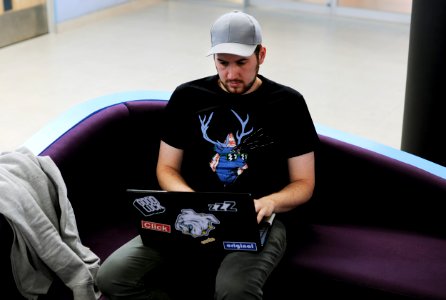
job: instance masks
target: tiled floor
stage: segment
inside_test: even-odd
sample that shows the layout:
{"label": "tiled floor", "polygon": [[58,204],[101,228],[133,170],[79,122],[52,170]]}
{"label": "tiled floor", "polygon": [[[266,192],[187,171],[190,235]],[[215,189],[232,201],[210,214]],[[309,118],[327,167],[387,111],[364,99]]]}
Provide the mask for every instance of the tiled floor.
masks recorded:
{"label": "tiled floor", "polygon": [[[237,3],[229,2],[187,0],[179,1],[154,0],[130,5],[116,13],[99,14],[93,21],[91,17],[60,25],[58,33],[46,35],[0,49],[0,151],[10,151],[18,147],[48,122],[78,103],[97,97],[122,91],[139,90],[171,90],[184,81],[216,73],[211,58],[204,56],[209,46],[209,27],[215,18],[229,10],[241,8]],[[400,148],[405,91],[410,25],[346,18],[261,7],[249,7],[248,12],[256,16],[262,25],[264,33],[264,44],[268,50],[266,60],[260,70],[263,75],[298,89],[305,97],[315,122],[396,148]]]}

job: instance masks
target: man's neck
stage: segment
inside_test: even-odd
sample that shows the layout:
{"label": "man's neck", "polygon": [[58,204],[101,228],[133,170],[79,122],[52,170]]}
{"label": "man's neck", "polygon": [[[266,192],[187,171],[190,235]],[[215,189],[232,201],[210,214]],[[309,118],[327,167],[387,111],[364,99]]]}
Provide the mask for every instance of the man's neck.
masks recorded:
{"label": "man's neck", "polygon": [[256,75],[256,77],[253,84],[251,86],[244,94],[246,94],[251,93],[255,91],[261,86],[262,82],[262,80],[258,77]]}

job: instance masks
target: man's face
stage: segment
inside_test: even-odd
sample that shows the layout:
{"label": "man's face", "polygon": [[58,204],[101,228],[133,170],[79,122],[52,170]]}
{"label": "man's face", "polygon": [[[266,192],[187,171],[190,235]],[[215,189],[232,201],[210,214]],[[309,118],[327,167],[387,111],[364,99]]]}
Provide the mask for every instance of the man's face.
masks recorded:
{"label": "man's face", "polygon": [[244,57],[231,54],[214,54],[214,61],[221,83],[227,91],[231,93],[242,94],[249,90],[254,82],[258,73],[260,64],[262,64],[264,59],[265,53],[264,48],[262,48],[259,54],[259,58],[255,53],[248,57]]}

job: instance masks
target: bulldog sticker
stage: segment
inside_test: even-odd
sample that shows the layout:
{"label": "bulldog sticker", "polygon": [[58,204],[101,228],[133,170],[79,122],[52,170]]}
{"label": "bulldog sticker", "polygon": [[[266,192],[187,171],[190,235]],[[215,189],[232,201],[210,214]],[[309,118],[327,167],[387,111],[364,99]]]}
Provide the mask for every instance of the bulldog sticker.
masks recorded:
{"label": "bulldog sticker", "polygon": [[208,236],[211,230],[215,229],[214,224],[220,224],[220,222],[214,215],[210,214],[201,213],[197,213],[192,209],[182,209],[180,214],[177,217],[175,224],[175,229],[182,232],[183,234],[190,235],[195,238],[197,237]]}

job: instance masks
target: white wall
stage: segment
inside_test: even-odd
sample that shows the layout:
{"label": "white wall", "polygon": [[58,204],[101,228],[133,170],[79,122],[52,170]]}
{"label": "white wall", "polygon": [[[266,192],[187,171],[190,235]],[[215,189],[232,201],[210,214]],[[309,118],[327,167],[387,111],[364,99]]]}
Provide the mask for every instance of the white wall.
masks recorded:
{"label": "white wall", "polygon": [[72,19],[116,5],[125,3],[131,1],[131,0],[73,0],[54,0],[54,21],[56,24]]}

